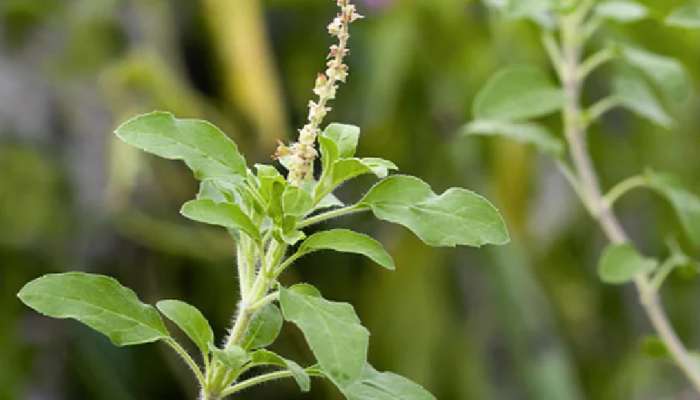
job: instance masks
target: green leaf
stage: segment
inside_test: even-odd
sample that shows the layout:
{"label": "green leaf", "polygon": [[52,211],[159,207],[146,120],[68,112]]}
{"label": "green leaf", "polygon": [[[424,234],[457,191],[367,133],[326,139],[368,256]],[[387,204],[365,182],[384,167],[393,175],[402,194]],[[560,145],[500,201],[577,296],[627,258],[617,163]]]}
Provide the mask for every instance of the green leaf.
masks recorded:
{"label": "green leaf", "polygon": [[240,230],[256,240],[259,240],[260,234],[257,228],[250,219],[237,205],[230,203],[218,203],[208,199],[201,199],[199,200],[192,200],[185,203],[180,211],[182,215],[192,220],[209,224],[221,226],[228,228]]}
{"label": "green leaf", "polygon": [[237,371],[250,361],[250,355],[241,347],[233,345],[225,349],[221,349],[214,346],[210,346],[210,350],[213,356],[230,370]]}
{"label": "green leaf", "polygon": [[544,72],[533,66],[522,65],[509,67],[495,74],[492,78],[488,80],[483,89],[477,94],[473,108],[473,115],[477,119],[515,121],[544,116],[560,109],[563,105],[564,97],[562,90],[553,83]]}
{"label": "green leaf", "polygon": [[287,184],[282,195],[282,207],[285,214],[293,216],[302,216],[308,213],[313,208],[313,200],[310,194],[302,188]]}
{"label": "green leaf", "polygon": [[350,385],[341,389],[348,400],[435,400],[435,397],[427,391],[421,386],[401,376],[390,372],[377,372],[371,365],[367,364],[364,370],[362,377]]}
{"label": "green leaf", "polygon": [[322,134],[322,136],[330,139],[336,144],[338,152],[338,157],[345,158],[354,156],[357,146],[360,132],[360,128],[356,126],[336,123],[330,123],[325,129]]}
{"label": "green leaf", "polygon": [[692,29],[696,28],[700,28],[700,3],[696,1],[691,1],[686,4],[673,10],[665,21],[667,25],[683,28],[688,28]]}
{"label": "green leaf", "polygon": [[339,157],[339,151],[338,146],[334,140],[328,137],[321,135],[318,139],[321,155],[322,165],[322,170],[324,175],[330,174],[334,163]]}
{"label": "green leaf", "polygon": [[385,250],[380,242],[366,235],[345,229],[334,229],[315,233],[308,237],[300,246],[297,254],[301,256],[316,251],[325,249],[364,255],[371,259],[381,266],[391,270],[395,268],[394,262],[390,255]]}
{"label": "green leaf", "polygon": [[609,284],[622,284],[631,281],[636,275],[653,271],[657,266],[657,261],[650,258],[646,258],[639,254],[635,248],[629,244],[608,245],[599,261],[598,270],[599,277],[602,281]]}
{"label": "green leaf", "polygon": [[486,244],[506,244],[510,239],[502,218],[494,206],[481,196],[465,189],[452,188],[437,196],[426,183],[415,177],[400,175],[395,175],[385,179],[372,187],[358,205],[370,207],[377,218],[402,225],[408,228],[427,244],[433,246],[453,246],[457,245],[480,246]]}
{"label": "green leaf", "polygon": [[670,128],[673,123],[672,119],[666,112],[649,86],[641,79],[631,74],[625,74],[616,76],[613,82],[613,90],[617,98],[622,106],[660,126],[666,128]]}
{"label": "green leaf", "polygon": [[180,328],[197,346],[204,356],[208,354],[209,346],[213,345],[214,337],[212,329],[206,319],[198,309],[184,302],[177,300],[162,300],[155,305],[163,314]]}
{"label": "green leaf", "polygon": [[153,112],[132,118],[116,129],[115,134],[125,142],[140,149],[167,159],[183,160],[193,171],[196,179],[246,177],[246,164],[235,143],[231,140],[218,128],[206,121],[191,119],[176,119],[171,113],[163,112]]}
{"label": "green leaf", "polygon": [[329,208],[342,207],[346,205],[333,194],[329,193],[323,197],[319,203],[315,206],[314,210],[320,210]]}
{"label": "green leaf", "polygon": [[251,355],[251,361],[254,366],[259,366],[270,365],[280,367],[288,370],[291,372],[294,379],[302,392],[308,392],[310,389],[310,378],[304,369],[295,362],[284,358],[275,353],[264,349],[255,351]]}
{"label": "green leaf", "polygon": [[280,288],[280,302],[285,319],[294,323],[301,329],[308,344],[326,375],[339,387],[343,387],[359,378],[366,363],[369,333],[361,324],[352,306],[346,303],[332,302],[319,297],[306,295],[292,289]]}
{"label": "green leaf", "polygon": [[563,145],[561,141],[553,135],[544,127],[535,123],[516,123],[504,121],[488,120],[476,120],[464,126],[461,132],[465,135],[481,135],[490,136],[501,135],[520,142],[534,145],[539,150],[545,153],[558,156],[563,152]]}
{"label": "green leaf", "polygon": [[624,23],[634,22],[644,19],[648,16],[648,9],[644,6],[634,1],[624,0],[625,1],[614,0],[602,2],[595,7],[595,12],[598,16]]}
{"label": "green leaf", "polygon": [[682,225],[688,236],[695,245],[700,245],[700,198],[687,190],[679,179],[672,175],[648,170],[645,174],[650,187],[662,195],[671,203]]}
{"label": "green leaf", "polygon": [[638,48],[628,47],[623,47],[622,52],[623,58],[631,65],[639,69],[650,79],[670,98],[676,101],[682,101],[688,98],[690,91],[690,87],[685,70],[680,62],[676,59],[649,52]]}
{"label": "green leaf", "polygon": [[256,312],[252,318],[248,328],[242,341],[242,347],[247,350],[260,348],[268,346],[276,340],[282,327],[283,321],[281,313],[277,306],[273,304],[269,304]]}
{"label": "green leaf", "polygon": [[398,168],[395,164],[389,161],[378,158],[346,158],[337,160],[332,167],[332,176],[329,190],[338,186],[344,182],[361,175],[368,174],[373,174],[380,178],[386,177],[390,170],[397,170]]}
{"label": "green leaf", "polygon": [[162,339],[170,338],[168,332],[159,314],[152,306],[142,303],[131,289],[124,287],[116,280],[107,276],[77,272],[44,275],[26,284],[17,295],[21,301],[41,314],[55,318],[71,318],[79,321],[107,336],[114,345],[121,346],[149,343]]}

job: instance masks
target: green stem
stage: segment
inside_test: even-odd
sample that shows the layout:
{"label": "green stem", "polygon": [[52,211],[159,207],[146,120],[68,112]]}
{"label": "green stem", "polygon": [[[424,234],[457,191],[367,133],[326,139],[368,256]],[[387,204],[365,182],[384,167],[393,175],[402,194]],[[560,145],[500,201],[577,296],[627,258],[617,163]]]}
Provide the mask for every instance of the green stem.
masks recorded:
{"label": "green stem", "polygon": [[198,365],[187,352],[187,351],[182,348],[178,342],[171,338],[168,338],[164,340],[181,358],[188,366],[195,376],[200,386],[204,387],[206,381]]}
{"label": "green stem", "polygon": [[636,175],[626,179],[616,185],[604,196],[603,201],[606,208],[612,208],[616,201],[628,192],[636,188],[645,186],[648,184],[647,180],[644,176],[640,175]]}
{"label": "green stem", "polygon": [[307,218],[299,223],[296,227],[299,229],[325,221],[330,219],[355,213],[367,210],[367,207],[355,204],[323,213]]}
{"label": "green stem", "polygon": [[616,57],[616,51],[612,48],[608,47],[599,51],[588,58],[581,64],[578,74],[579,74],[579,79],[583,80],[599,67],[612,60]]}
{"label": "green stem", "polygon": [[[584,0],[581,10],[561,18],[560,27],[565,66],[562,78],[565,95],[565,105],[562,112],[565,130],[565,136],[576,174],[578,177],[584,203],[590,206],[591,214],[611,242],[616,244],[630,242],[612,211],[606,204],[601,192],[597,176],[592,164],[585,140],[585,126],[582,122],[582,115],[579,98],[581,89],[580,56],[584,39],[581,31],[581,27],[590,8],[592,1]],[[700,393],[700,370],[671,326],[660,302],[657,291],[645,274],[639,274],[634,279],[641,303],[655,330],[668,349],[673,359],[696,389]]]}
{"label": "green stem", "polygon": [[221,397],[225,397],[238,392],[265,382],[287,378],[293,377],[293,374],[289,371],[279,371],[256,376],[232,386],[226,389],[221,392]]}
{"label": "green stem", "polygon": [[601,117],[606,113],[615,108],[621,105],[621,100],[616,96],[609,96],[602,99],[595,103],[591,106],[585,111],[584,119],[586,124],[589,125],[594,121],[598,120]]}

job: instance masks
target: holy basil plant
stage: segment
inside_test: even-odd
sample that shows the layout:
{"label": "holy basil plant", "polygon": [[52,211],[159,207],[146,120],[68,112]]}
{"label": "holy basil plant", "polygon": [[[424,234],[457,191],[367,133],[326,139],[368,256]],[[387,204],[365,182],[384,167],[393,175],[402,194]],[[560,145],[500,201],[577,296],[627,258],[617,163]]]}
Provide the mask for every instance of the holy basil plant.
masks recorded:
{"label": "holy basil plant", "polygon": [[[667,352],[700,394],[700,364],[677,336],[664,312],[658,293],[666,277],[674,270],[693,263],[674,240],[669,241],[669,254],[662,260],[645,256],[632,243],[614,213],[613,207],[618,199],[632,189],[643,187],[651,190],[666,199],[677,215],[680,227],[691,246],[700,246],[700,199],[672,175],[649,170],[621,181],[603,194],[586,143],[589,126],[600,122],[605,114],[615,108],[622,108],[665,130],[673,127],[673,119],[668,109],[689,97],[688,76],[680,62],[674,58],[647,50],[635,43],[611,42],[602,28],[609,24],[629,24],[658,17],[640,1],[622,0],[492,0],[487,2],[495,11],[510,19],[527,19],[535,22],[541,32],[542,43],[550,61],[547,69],[534,65],[520,65],[508,66],[494,74],[476,96],[473,107],[474,120],[461,129],[465,135],[500,135],[531,145],[555,159],[556,163],[610,242],[603,252],[598,267],[600,280],[608,284],[634,283],[642,305]],[[700,28],[700,6],[695,0],[673,10],[662,21],[675,28]],[[605,80],[593,87],[609,86],[609,93],[590,105],[582,104],[581,95],[591,74],[605,64],[613,67],[599,75]],[[542,118],[557,113],[561,116],[561,135],[554,134]]]}
{"label": "holy basil plant", "polygon": [[[510,240],[500,213],[485,199],[472,191],[455,187],[436,194],[426,182],[414,177],[390,173],[398,169],[391,161],[356,156],[360,128],[335,123],[319,128],[338,86],[347,77],[347,66],[341,62],[347,51],[348,25],[360,17],[348,0],[339,0],[340,12],[327,29],[339,42],[332,47],[327,70],[317,78],[314,90],[318,101],[310,103],[309,123],[300,130],[299,142],[276,150],[281,168],[270,165],[249,165],[232,140],[215,126],[202,120],[177,118],[166,112],[155,112],[135,117],[117,128],[116,134],[124,142],[155,155],[187,164],[200,184],[196,198],[183,204],[181,214],[191,220],[226,228],[235,242],[240,301],[228,336],[218,342],[207,320],[197,308],[179,300],[164,300],[152,305],[142,303],[134,292],[107,276],[74,272],[42,276],[24,286],[18,298],[38,312],[56,318],[73,318],[106,335],[117,347],[162,341],[174,349],[189,366],[201,387],[201,399],[210,400],[223,398],[264,382],[287,378],[294,380],[301,391],[309,391],[312,376],[329,379],[348,400],[429,400],[435,398],[419,385],[393,373],[376,371],[368,362],[369,333],[350,304],[325,299],[317,288],[305,283],[284,287],[277,278],[300,258],[314,252],[328,250],[364,255],[383,268],[393,270],[396,264],[380,242],[367,235],[347,229],[319,230],[319,223],[351,213],[372,212],[378,219],[405,226],[428,245],[447,247],[504,244]],[[317,363],[305,367],[267,349],[277,338],[286,320],[300,329]],[[356,201],[346,205],[333,194],[340,185],[360,175],[372,175],[380,180]],[[194,358],[173,338],[164,324],[163,315],[188,336],[200,354]],[[317,148],[320,153],[320,171],[314,171]],[[312,226],[316,232],[307,236],[305,229]]]}

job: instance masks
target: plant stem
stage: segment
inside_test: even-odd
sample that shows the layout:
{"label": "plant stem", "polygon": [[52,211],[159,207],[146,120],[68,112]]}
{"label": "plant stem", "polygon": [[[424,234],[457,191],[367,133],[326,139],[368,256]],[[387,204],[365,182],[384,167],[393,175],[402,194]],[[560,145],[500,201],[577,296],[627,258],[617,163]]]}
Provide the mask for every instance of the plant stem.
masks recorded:
{"label": "plant stem", "polygon": [[296,227],[299,229],[334,218],[355,213],[365,211],[367,207],[360,206],[356,204],[323,213],[307,218],[299,223]]}
{"label": "plant stem", "polygon": [[[576,174],[579,178],[583,201],[588,205],[592,215],[612,243],[624,243],[629,241],[618,220],[602,196],[597,176],[592,164],[585,140],[585,127],[579,99],[581,86],[580,59],[582,44],[581,25],[588,10],[563,16],[560,22],[561,42],[564,65],[561,76],[565,94],[565,103],[562,113],[566,138]],[[639,274],[634,279],[641,303],[653,326],[674,360],[696,389],[700,393],[700,371],[671,326],[660,303],[658,294],[646,274]]]}
{"label": "plant stem", "polygon": [[279,371],[256,376],[232,386],[226,389],[221,393],[221,397],[224,397],[265,382],[292,377],[293,375],[290,371],[284,370],[286,371]]}
{"label": "plant stem", "polygon": [[205,378],[197,364],[186,351],[173,339],[169,338],[164,341],[179,355],[188,366],[194,374],[200,386],[204,386],[205,382]]}
{"label": "plant stem", "polygon": [[641,175],[637,175],[626,179],[616,185],[611,189],[608,192],[604,197],[603,201],[606,207],[611,209],[615,202],[625,194],[630,191],[638,187],[643,187],[647,185],[647,181],[645,177]]}

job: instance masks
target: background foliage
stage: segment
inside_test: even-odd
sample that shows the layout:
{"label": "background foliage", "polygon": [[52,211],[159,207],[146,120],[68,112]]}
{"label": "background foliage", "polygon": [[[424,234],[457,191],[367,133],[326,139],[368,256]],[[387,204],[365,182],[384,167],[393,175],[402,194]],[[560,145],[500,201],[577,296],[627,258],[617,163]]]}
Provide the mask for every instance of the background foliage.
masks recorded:
{"label": "background foliage", "polygon": [[[220,337],[234,306],[233,255],[224,232],[190,223],[178,215],[179,204],[193,197],[197,185],[183,166],[146,155],[119,143],[110,132],[130,115],[155,109],[212,120],[236,140],[252,162],[269,160],[277,138],[288,138],[303,121],[313,80],[330,40],[322,29],[335,11],[331,2],[312,0],[70,0],[7,0],[0,3],[0,352],[0,399],[100,399],[193,398],[195,390],[182,365],[162,345],[115,349],[102,336],[74,323],[43,318],[21,305],[14,295],[25,282],[47,272],[82,270],[115,276],[146,300],[182,297],[205,312]],[[366,0],[358,5],[367,19],[353,26],[351,76],[328,119],[362,126],[361,153],[392,159],[405,172],[422,177],[439,192],[450,186],[466,186],[488,195],[504,213],[514,238],[510,246],[480,250],[430,249],[406,230],[359,215],[343,221],[380,239],[395,257],[398,272],[388,274],[361,257],[324,252],[303,259],[286,279],[318,283],[328,298],[352,301],[372,335],[371,362],[380,369],[391,369],[422,383],[440,399],[624,399],[693,398],[682,378],[668,362],[642,351],[649,328],[630,287],[623,290],[598,283],[594,266],[605,241],[551,163],[528,147],[503,140],[462,139],[458,129],[468,119],[476,90],[503,64],[525,62],[546,65],[535,28],[523,23],[507,23],[473,0]],[[590,132],[592,151],[606,187],[648,166],[679,174],[693,191],[700,194],[700,112],[700,33],[645,22],[604,28],[607,38],[639,42],[649,49],[681,59],[691,76],[693,96],[672,112],[679,123],[666,131],[618,110],[609,115]],[[677,229],[670,207],[652,194],[637,192],[623,199],[619,217],[649,255],[662,253],[665,234]],[[696,316],[700,286],[691,273],[673,275],[663,296],[674,325],[688,344],[700,344],[700,320]],[[264,386],[248,393],[252,399],[336,399],[335,388],[317,383],[309,395],[299,395],[292,382]],[[309,355],[300,332],[289,326],[278,344],[288,354]],[[643,2],[661,16],[682,1],[648,0]],[[584,96],[596,99],[608,90],[594,77]],[[341,194],[358,198],[370,181],[345,186]],[[699,255],[690,243],[681,243],[692,254]]]}

